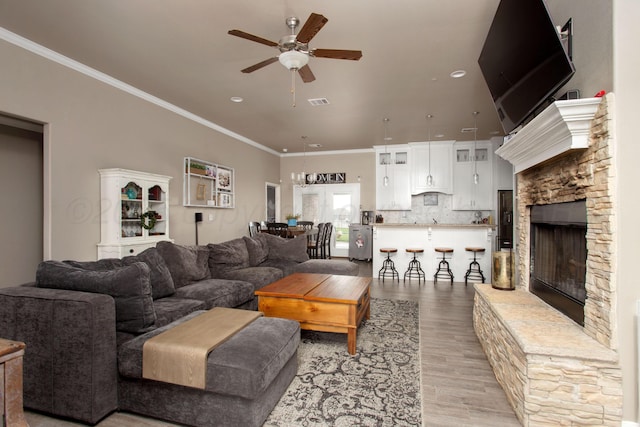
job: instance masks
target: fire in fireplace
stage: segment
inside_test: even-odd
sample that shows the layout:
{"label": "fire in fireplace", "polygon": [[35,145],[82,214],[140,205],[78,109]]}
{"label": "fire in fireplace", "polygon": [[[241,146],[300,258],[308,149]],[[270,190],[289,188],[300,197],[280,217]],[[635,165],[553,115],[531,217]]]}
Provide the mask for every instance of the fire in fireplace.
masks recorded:
{"label": "fire in fireplace", "polygon": [[587,222],[586,215],[586,201],[581,201],[531,206],[530,291],[560,311],[579,324],[584,326],[584,308],[586,296],[585,283],[587,254],[586,241]]}

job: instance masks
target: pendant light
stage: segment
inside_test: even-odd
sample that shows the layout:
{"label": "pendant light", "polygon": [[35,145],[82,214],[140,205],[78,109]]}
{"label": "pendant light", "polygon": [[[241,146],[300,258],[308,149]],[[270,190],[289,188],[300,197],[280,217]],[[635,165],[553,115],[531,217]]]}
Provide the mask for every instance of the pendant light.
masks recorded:
{"label": "pendant light", "polygon": [[306,147],[307,145],[306,140],[307,136],[302,136],[303,148],[303,164],[302,173],[291,172],[291,179],[293,184],[304,188],[309,184],[314,184],[317,180],[317,174],[315,173],[308,174],[305,172],[306,166]]}
{"label": "pendant light", "polygon": [[390,159],[389,156],[387,149],[387,142],[391,140],[391,139],[388,135],[388,124],[390,120],[389,118],[385,118],[383,119],[384,125],[384,130],[385,152],[385,175],[383,178],[383,186],[387,187],[389,185],[388,168],[388,164]]}
{"label": "pendant light", "polygon": [[474,119],[474,168],[473,181],[475,185],[479,184],[479,175],[477,171],[477,120],[477,116],[480,112],[476,111],[474,113],[473,111]]}
{"label": "pendant light", "polygon": [[[429,159],[428,164],[428,174],[426,178],[426,182],[428,188],[433,186],[433,177],[431,174],[431,127],[429,123],[428,134],[428,155]],[[432,117],[433,119],[433,115],[429,114],[426,116],[429,122]]]}

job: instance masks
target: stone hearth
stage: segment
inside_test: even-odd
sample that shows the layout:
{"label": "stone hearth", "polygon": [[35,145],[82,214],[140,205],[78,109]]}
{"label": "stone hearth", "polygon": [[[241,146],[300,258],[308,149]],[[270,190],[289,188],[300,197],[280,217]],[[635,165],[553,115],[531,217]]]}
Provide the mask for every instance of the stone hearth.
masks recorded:
{"label": "stone hearth", "polygon": [[[615,296],[614,193],[613,135],[609,133],[613,110],[608,108],[613,99],[608,94],[607,98],[557,102],[525,126],[516,136],[497,151],[499,155],[513,163],[516,173],[516,231],[514,235],[516,263],[516,292],[493,290],[487,285],[478,285],[474,311],[474,328],[498,379],[523,425],[620,425],[622,413],[622,384],[617,351],[618,342],[615,309]],[[569,202],[585,199],[587,208],[587,264],[585,282],[586,294],[584,329],[529,292],[530,206]]]}

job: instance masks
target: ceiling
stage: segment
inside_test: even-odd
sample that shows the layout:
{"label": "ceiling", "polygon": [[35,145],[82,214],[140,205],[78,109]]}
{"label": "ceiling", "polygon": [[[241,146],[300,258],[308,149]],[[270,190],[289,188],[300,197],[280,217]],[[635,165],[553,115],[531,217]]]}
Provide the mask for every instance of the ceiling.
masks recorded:
{"label": "ceiling", "polygon": [[[393,144],[431,140],[471,140],[474,133],[462,133],[461,128],[474,128],[474,111],[481,112],[477,117],[477,139],[487,139],[502,132],[489,92],[481,76],[477,60],[499,0],[448,1],[436,0],[304,0],[120,0],[98,1],[76,0],[0,0],[0,26],[79,62],[89,66],[280,153],[302,152],[304,143],[322,145],[306,151],[360,149],[384,144],[384,117],[389,118],[386,131]],[[298,75],[295,79],[295,108],[292,104],[292,73],[277,62],[247,75],[241,70],[278,54],[277,49],[226,34],[228,30],[238,29],[276,42],[290,31],[284,23],[288,16],[299,17],[302,26],[312,11],[324,15],[329,21],[310,42],[310,48],[362,50],[364,56],[358,61],[310,58],[309,64],[317,80],[304,84]],[[329,105],[312,106],[307,99],[327,98]],[[449,73],[465,69],[466,77],[454,79]],[[244,98],[242,103],[230,102],[235,95]]]}

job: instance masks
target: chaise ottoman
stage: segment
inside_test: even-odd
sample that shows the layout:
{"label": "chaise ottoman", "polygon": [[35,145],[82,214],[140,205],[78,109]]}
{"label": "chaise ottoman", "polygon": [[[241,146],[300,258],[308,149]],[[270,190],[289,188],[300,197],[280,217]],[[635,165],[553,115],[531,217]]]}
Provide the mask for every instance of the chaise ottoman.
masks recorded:
{"label": "chaise ottoman", "polygon": [[142,376],[142,349],[145,341],[202,313],[200,310],[166,326],[142,335],[122,344],[118,351],[118,364],[120,375],[118,389],[120,410],[133,412],[182,424],[201,426],[261,426],[277,403],[297,372],[297,350],[300,340],[300,328],[298,322],[277,318],[258,318],[212,351],[207,358],[206,385],[205,390],[145,379]]}

